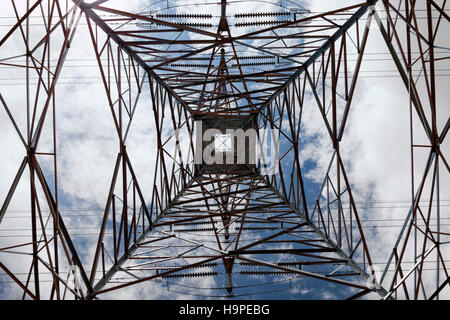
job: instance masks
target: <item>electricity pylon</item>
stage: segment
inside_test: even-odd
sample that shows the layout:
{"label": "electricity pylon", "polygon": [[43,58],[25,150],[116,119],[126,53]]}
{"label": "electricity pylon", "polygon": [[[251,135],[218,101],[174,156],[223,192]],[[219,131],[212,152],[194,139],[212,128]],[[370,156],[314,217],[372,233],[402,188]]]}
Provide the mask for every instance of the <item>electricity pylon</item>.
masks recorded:
{"label": "electricity pylon", "polygon": [[[24,4],[12,0],[10,9],[17,21],[1,35],[2,64],[10,68],[25,69],[26,98],[17,105],[10,104],[7,91],[1,90],[1,103],[26,153],[0,209],[0,220],[15,213],[8,209],[20,182],[27,179],[30,202],[30,239],[24,242],[11,240],[0,249],[0,268],[23,292],[23,298],[92,299],[154,282],[163,286],[182,286],[192,291],[200,290],[198,283],[211,278],[210,287],[219,285],[220,296],[237,297],[248,293],[249,288],[269,289],[288,279],[293,282],[308,279],[345,288],[348,297],[357,299],[373,292],[383,299],[404,298],[412,299],[435,298],[450,285],[445,259],[448,233],[442,232],[439,182],[448,179],[449,165],[441,149],[450,126],[448,118],[443,126],[438,125],[436,69],[449,58],[440,52],[443,32],[450,22],[445,2],[427,0],[420,4],[409,1],[369,1],[318,13],[300,7],[269,6],[271,11],[247,12],[242,5],[224,0],[219,4],[209,4],[212,13],[197,13],[191,3],[137,12],[106,1],[80,1],[37,0]],[[409,212],[381,276],[376,274],[370,248],[374,245],[366,236],[348,167],[340,148],[351,110],[370,34],[380,34],[410,97],[411,118],[419,122],[427,139],[429,154],[422,179],[414,187],[414,196]],[[65,225],[62,200],[58,197],[56,92],[58,80],[81,25],[85,26],[84,37],[96,62],[119,146],[93,256],[87,263],[80,253],[77,239]],[[304,108],[314,108],[323,121],[322,126],[332,147],[329,164],[321,183],[313,186],[306,178],[301,157],[303,113]],[[151,194],[144,194],[142,178],[136,173],[127,145],[136,109],[145,98],[153,114],[152,138],[156,139],[157,151],[148,153],[154,162]],[[274,164],[263,157],[254,163],[247,163],[254,145],[266,140],[277,146]],[[257,136],[244,141],[245,162],[236,163],[239,154],[235,137],[227,135],[227,129],[253,129]],[[231,152],[233,163],[203,163],[194,161],[209,143],[214,153]],[[12,260],[16,254],[28,255],[29,267],[24,278],[14,270]],[[215,137],[199,143],[206,127],[220,133],[221,144],[230,150],[214,148]],[[39,143],[43,133],[53,137],[52,152],[45,152]],[[43,28],[30,29],[30,21],[38,15],[42,18]],[[422,208],[421,199],[427,191],[430,201],[429,208]],[[42,168],[42,155],[51,158],[54,165]],[[425,147],[411,141],[411,155]],[[423,264],[431,259],[437,268],[428,272]],[[418,69],[421,73],[425,89],[413,77]],[[50,286],[41,279],[43,270],[51,275]],[[407,262],[412,245],[415,253],[413,267]],[[19,120],[18,109],[26,111],[26,121]],[[435,284],[424,283],[432,271]],[[425,19],[417,20],[418,12],[425,12]],[[42,211],[49,211],[48,221],[44,221]],[[24,45],[25,51],[19,52],[17,41]],[[306,101],[311,97],[315,106]]]}

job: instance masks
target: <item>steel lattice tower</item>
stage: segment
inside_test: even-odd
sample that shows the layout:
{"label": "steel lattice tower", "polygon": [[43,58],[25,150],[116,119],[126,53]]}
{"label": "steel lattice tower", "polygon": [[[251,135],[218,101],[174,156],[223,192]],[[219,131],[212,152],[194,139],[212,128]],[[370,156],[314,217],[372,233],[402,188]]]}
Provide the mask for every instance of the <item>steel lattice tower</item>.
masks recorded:
{"label": "steel lattice tower", "polygon": [[[24,157],[2,201],[0,220],[15,213],[9,207],[20,181],[26,180],[29,196],[30,237],[0,247],[0,267],[6,276],[18,286],[26,299],[94,299],[152,281],[173,282],[192,288],[198,279],[213,278],[223,287],[224,296],[237,297],[250,285],[275,285],[280,278],[310,279],[344,288],[348,298],[356,299],[370,294],[379,298],[434,299],[450,287],[448,270],[449,234],[440,224],[445,208],[440,205],[440,186],[449,182],[450,167],[443,148],[450,125],[449,113],[438,115],[438,70],[448,62],[449,50],[443,32],[450,24],[447,1],[433,0],[367,0],[330,11],[310,12],[299,4],[295,6],[277,2],[271,6],[272,11],[248,12],[238,1],[224,0],[197,7],[172,1],[157,10],[124,10],[117,0],[82,1],[44,0],[22,1],[12,0],[10,6],[15,22],[0,33],[0,65],[25,72],[25,97],[19,105],[12,105],[8,99],[8,88],[1,86],[1,104],[23,147]],[[361,210],[355,198],[353,182],[341,146],[354,102],[361,66],[366,59],[365,50],[372,33],[379,34],[408,96],[412,122],[417,120],[427,140],[422,143],[411,141],[413,195],[408,213],[381,274],[377,274],[367,233],[361,221]],[[81,24],[86,28],[85,41],[95,61],[114,126],[117,142],[116,159],[94,248],[87,262],[77,240],[65,223],[57,171],[57,120],[54,110],[64,108],[56,102],[59,78]],[[193,161],[200,148],[195,144],[196,120],[220,130],[247,126],[275,132],[270,138],[280,144],[277,163],[268,174],[264,158],[254,166],[201,166]],[[304,108],[313,108],[320,117],[333,151],[323,181],[316,186],[314,201],[310,201],[301,157],[303,113]],[[157,149],[146,153],[154,162],[151,195],[143,191],[143,180],[135,170],[127,142],[138,105],[145,98],[152,115],[152,133],[156,139]],[[18,254],[29,256],[26,275],[20,274],[8,263]],[[414,155],[425,150],[428,155],[426,164],[416,163]],[[40,17],[43,27],[32,33],[30,19]],[[43,150],[40,143],[45,138],[54,151]],[[414,167],[420,165],[423,175],[414,178]],[[407,262],[412,246],[414,250],[414,265]],[[429,272],[423,265],[431,260],[435,268]],[[68,266],[77,275],[74,288]],[[43,271],[50,274],[49,282],[41,281]],[[202,10],[214,6],[216,15]],[[419,70],[422,84],[412,76]],[[422,204],[421,199],[431,199],[428,206]],[[307,97],[313,98],[314,106],[306,102]],[[432,275],[433,283],[423,280]],[[444,116],[444,126],[437,121]],[[42,216],[47,209],[48,220]]]}

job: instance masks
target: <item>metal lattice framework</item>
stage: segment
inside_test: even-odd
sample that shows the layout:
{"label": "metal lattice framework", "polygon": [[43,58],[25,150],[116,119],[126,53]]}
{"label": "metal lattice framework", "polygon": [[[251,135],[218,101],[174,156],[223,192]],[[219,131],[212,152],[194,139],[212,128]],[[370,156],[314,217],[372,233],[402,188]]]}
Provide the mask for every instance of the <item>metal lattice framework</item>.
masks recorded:
{"label": "metal lattice framework", "polygon": [[[204,5],[219,8],[218,15],[187,10],[181,5],[169,5],[158,10],[129,11],[116,9],[114,0],[82,1],[41,0],[23,1],[10,2],[16,20],[0,38],[1,66],[24,70],[26,95],[20,105],[11,105],[3,88],[0,97],[1,103],[24,148],[24,157],[0,208],[0,226],[5,216],[15,214],[8,209],[17,187],[28,171],[31,237],[0,248],[0,269],[23,290],[23,298],[63,298],[92,299],[145,282],[165,279],[214,278],[223,284],[229,296],[238,295],[248,282],[275,283],[280,276],[292,276],[294,280],[308,278],[350,289],[347,296],[354,299],[373,293],[383,298],[434,299],[450,286],[447,263],[449,234],[440,229],[439,184],[449,180],[450,166],[441,149],[450,127],[450,117],[440,129],[437,119],[437,66],[449,60],[448,50],[437,54],[442,30],[449,27],[448,1],[428,0],[369,0],[327,12],[313,13],[300,6],[273,4],[273,12],[240,12],[242,4],[230,0]],[[381,276],[375,274],[373,259],[353,191],[354,187],[340,148],[353,103],[361,67],[371,33],[380,33],[410,97],[411,119],[418,119],[428,141],[422,144],[411,141],[413,198],[409,212]],[[117,156],[93,256],[86,265],[79,253],[76,236],[71,236],[60,211],[55,114],[57,83],[73,40],[81,24],[87,27],[85,39],[96,61],[118,141]],[[238,171],[220,175],[196,173],[194,162],[194,119],[198,115],[227,116],[256,115],[259,129],[273,129],[281,146],[276,173],[268,175]],[[302,116],[304,108],[314,108],[321,118],[333,150],[328,168],[312,205],[308,199],[300,152],[302,140]],[[154,158],[152,194],[145,194],[142,189],[143,182],[133,168],[133,159],[127,151],[127,140],[140,99],[145,95],[151,110],[157,149],[148,156]],[[7,263],[18,254],[30,256],[27,275],[20,277]],[[80,275],[79,284],[74,289],[63,270],[68,265],[75,265]],[[38,15],[44,23],[39,35],[30,32],[30,19]],[[51,137],[53,152],[42,151],[39,144],[43,133]],[[414,154],[425,149],[429,154],[426,164],[415,163]],[[51,286],[42,286],[42,270],[51,274]],[[423,264],[431,259],[437,268],[428,272]],[[423,206],[420,199],[434,199],[436,206]],[[53,165],[42,167],[42,156],[52,159]],[[18,39],[25,50],[19,53],[12,42]],[[405,262],[414,247],[414,266]],[[435,277],[432,286],[423,279],[432,272]],[[420,180],[413,175],[418,166],[423,166]],[[419,5],[426,19],[418,20]],[[42,214],[46,209],[50,212],[47,222]],[[413,77],[418,69],[421,73],[420,80]],[[315,107],[305,102],[312,96]],[[116,277],[126,279],[117,284]],[[17,111],[25,121],[17,119]]]}

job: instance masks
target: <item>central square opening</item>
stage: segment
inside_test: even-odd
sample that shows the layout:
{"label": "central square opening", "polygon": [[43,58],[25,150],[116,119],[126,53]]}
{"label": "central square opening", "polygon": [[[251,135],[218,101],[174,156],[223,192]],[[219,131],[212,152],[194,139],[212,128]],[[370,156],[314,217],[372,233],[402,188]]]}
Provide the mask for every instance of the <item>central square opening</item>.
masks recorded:
{"label": "central square opening", "polygon": [[215,152],[225,152],[229,153],[233,151],[232,148],[232,135],[230,134],[218,134],[214,136],[214,142]]}
{"label": "central square opening", "polygon": [[200,112],[194,115],[195,125],[195,133],[196,141],[194,154],[195,162],[195,175],[199,176],[213,174],[228,174],[233,175],[256,174],[256,168],[257,120],[257,112],[246,114],[231,114],[209,113]]}

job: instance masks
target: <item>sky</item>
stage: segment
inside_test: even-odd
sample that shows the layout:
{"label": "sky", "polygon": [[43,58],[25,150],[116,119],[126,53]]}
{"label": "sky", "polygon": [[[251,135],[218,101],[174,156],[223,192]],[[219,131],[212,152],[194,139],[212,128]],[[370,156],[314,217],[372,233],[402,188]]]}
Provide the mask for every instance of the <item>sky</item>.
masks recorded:
{"label": "sky", "polygon": [[[341,145],[343,160],[350,180],[372,256],[379,273],[383,269],[410,205],[411,185],[410,117],[408,94],[397,73],[374,20],[371,27],[365,56],[346,130]],[[59,203],[66,224],[85,265],[90,269],[97,239],[97,231],[100,224],[119,147],[115,130],[84,18],[75,35],[58,83],[55,114],[57,121],[58,185]],[[315,202],[332,154],[332,146],[312,94],[308,91],[302,117],[300,156],[306,183],[308,203]],[[127,149],[145,198],[151,198],[155,171],[156,133],[150,95],[144,91],[139,99],[127,143]],[[30,229],[29,208],[29,174],[26,170],[4,219],[0,225],[0,248],[15,244]],[[0,112],[0,148],[5,151],[0,156],[0,201],[4,199],[25,152],[3,107]],[[23,69],[0,66],[0,91],[22,131],[26,128],[25,73]],[[311,280],[297,279],[291,284],[291,289],[268,297],[283,299],[330,299],[343,297],[338,289]],[[126,290],[120,290],[107,298],[146,299],[160,299],[188,297],[185,290],[163,290],[168,283],[147,282]],[[449,116],[449,59],[437,62],[437,126],[441,132]],[[450,181],[449,173],[442,163],[439,167],[442,229],[448,232]],[[313,12],[321,12],[357,3],[358,1],[309,1],[301,1],[302,6]],[[20,33],[16,32],[0,49],[0,59],[22,54],[24,49]],[[425,148],[414,148],[414,183],[416,187],[424,170],[427,153]],[[4,35],[15,20],[11,4],[1,2],[0,38]],[[17,272],[27,272],[28,255],[4,255],[0,259]],[[53,152],[53,143],[51,125],[52,117],[48,116],[38,152]],[[147,1],[140,0],[124,1],[110,0],[108,6],[116,8],[131,8],[136,12],[145,11]],[[447,21],[442,21],[441,34],[436,38],[439,54],[448,56],[450,41],[443,36],[450,27]],[[5,298],[20,298],[20,291],[15,284],[0,282],[0,297]],[[231,6],[230,14],[242,6],[249,12],[274,7],[267,2],[249,2]],[[426,140],[416,115],[413,115],[413,135],[415,144],[425,144]],[[53,158],[43,155],[38,157],[49,180],[53,181]],[[31,28],[34,42],[43,30],[38,18],[33,18],[37,25]],[[425,283],[433,287],[435,274],[432,270],[426,273]],[[54,37],[54,60],[61,37],[59,31]],[[450,147],[447,139],[440,147],[444,155],[448,155]],[[201,285],[205,287],[216,285],[212,279],[204,278]],[[431,182],[427,180],[423,199],[427,201]],[[420,77],[417,85],[422,94],[427,91]],[[168,124],[162,135],[168,138],[172,132]],[[441,298],[450,298],[450,290],[442,291]],[[17,0],[19,13],[23,11],[23,3]],[[433,254],[427,268],[433,269]],[[176,12],[185,12],[189,8],[179,7]],[[383,8],[377,5],[380,15],[384,16]],[[7,280],[5,274],[0,274],[0,281]],[[420,64],[413,69],[420,75]],[[408,248],[409,262],[413,252]],[[204,1],[197,0],[199,9]],[[183,154],[187,155],[187,149],[183,147]],[[434,207],[431,215],[437,215]],[[43,102],[41,95],[39,105]]]}

